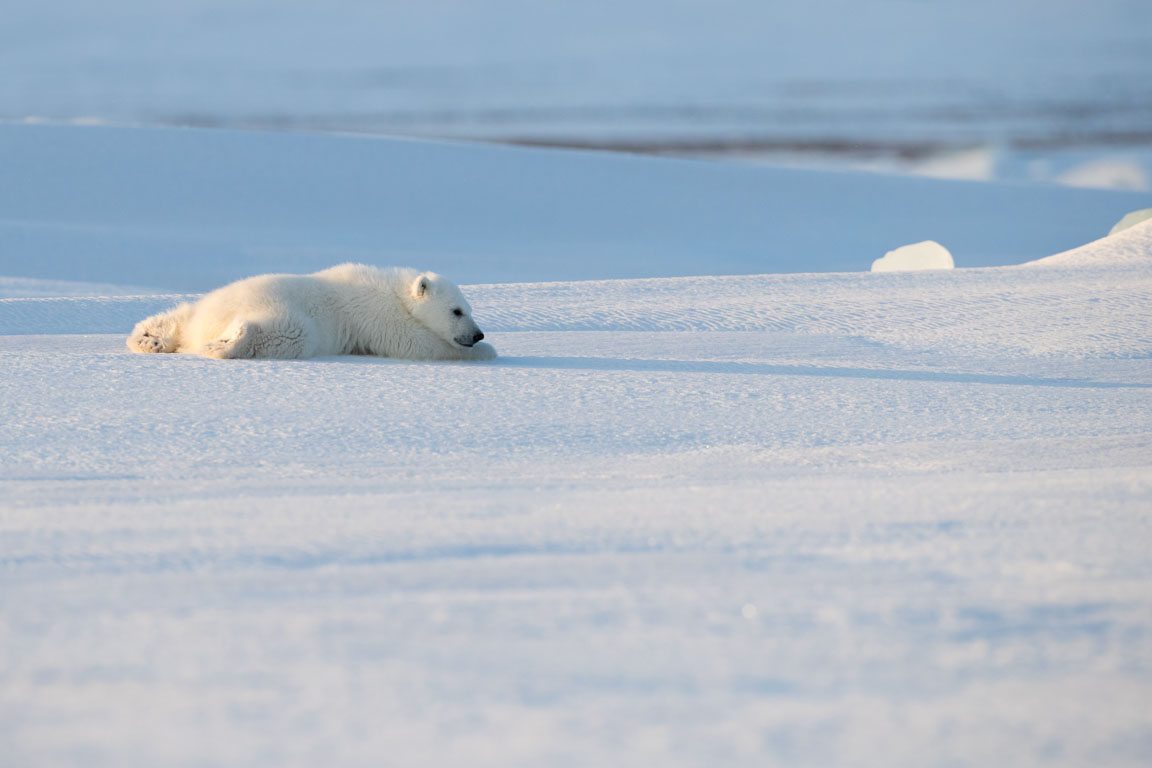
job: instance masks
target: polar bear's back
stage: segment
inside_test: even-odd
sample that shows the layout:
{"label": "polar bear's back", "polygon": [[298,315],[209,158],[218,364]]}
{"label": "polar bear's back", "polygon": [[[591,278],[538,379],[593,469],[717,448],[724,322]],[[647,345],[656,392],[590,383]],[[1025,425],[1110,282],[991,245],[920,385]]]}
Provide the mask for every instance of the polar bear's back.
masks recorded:
{"label": "polar bear's back", "polygon": [[395,291],[401,290],[412,283],[420,274],[418,270],[407,267],[396,267],[382,268],[356,263],[344,263],[315,273],[310,276],[332,283],[367,286]]}

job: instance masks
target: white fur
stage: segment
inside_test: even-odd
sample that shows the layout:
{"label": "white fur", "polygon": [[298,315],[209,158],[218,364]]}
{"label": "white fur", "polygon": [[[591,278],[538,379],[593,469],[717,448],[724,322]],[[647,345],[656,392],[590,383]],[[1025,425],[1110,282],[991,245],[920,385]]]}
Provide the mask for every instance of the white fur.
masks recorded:
{"label": "white fur", "polygon": [[435,274],[406,268],[381,269],[359,264],[344,264],[309,275],[261,275],[229,284],[192,303],[187,303],[138,323],[126,344],[134,352],[191,352],[217,358],[270,358],[291,359],[344,354],[366,354],[417,360],[487,360],[497,357],[492,345],[473,341],[480,332],[471,316],[471,308],[455,284]]}

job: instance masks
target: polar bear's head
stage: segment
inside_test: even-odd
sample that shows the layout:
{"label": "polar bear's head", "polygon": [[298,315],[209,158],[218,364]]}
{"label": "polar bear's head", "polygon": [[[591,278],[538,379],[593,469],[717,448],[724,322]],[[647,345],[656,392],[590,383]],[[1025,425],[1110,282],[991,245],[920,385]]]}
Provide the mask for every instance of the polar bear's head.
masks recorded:
{"label": "polar bear's head", "polygon": [[426,272],[418,276],[411,284],[409,297],[411,312],[414,317],[443,339],[461,347],[471,347],[485,337],[472,318],[472,309],[456,285],[436,273]]}

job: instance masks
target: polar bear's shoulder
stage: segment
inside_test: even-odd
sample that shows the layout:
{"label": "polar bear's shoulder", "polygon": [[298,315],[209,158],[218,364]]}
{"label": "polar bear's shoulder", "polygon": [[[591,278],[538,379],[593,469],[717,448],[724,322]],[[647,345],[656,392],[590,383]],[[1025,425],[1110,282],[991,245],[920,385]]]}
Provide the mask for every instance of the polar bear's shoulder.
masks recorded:
{"label": "polar bear's shoulder", "polygon": [[314,277],[335,283],[385,287],[390,287],[406,285],[415,279],[420,273],[415,269],[404,267],[381,268],[359,263],[345,263],[314,273]]}

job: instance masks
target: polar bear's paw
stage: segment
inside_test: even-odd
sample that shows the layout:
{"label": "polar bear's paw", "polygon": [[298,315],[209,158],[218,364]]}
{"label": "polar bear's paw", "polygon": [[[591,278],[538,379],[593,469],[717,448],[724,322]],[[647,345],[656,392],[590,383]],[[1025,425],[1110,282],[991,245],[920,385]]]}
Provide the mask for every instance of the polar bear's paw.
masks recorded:
{"label": "polar bear's paw", "polygon": [[203,345],[200,351],[203,356],[219,359],[231,359],[249,357],[251,346],[250,342],[249,325],[245,321],[237,320],[227,329],[220,339],[213,340]]}
{"label": "polar bear's paw", "polygon": [[221,359],[226,359],[232,357],[229,353],[233,345],[233,341],[226,339],[221,339],[209,342],[200,349],[203,356]]}
{"label": "polar bear's paw", "polygon": [[492,345],[485,342],[478,342],[469,349],[469,354],[467,359],[478,361],[487,361],[495,359],[498,355],[496,350]]}
{"label": "polar bear's paw", "polygon": [[169,353],[175,351],[176,344],[171,338],[154,335],[148,331],[132,335],[126,343],[130,350],[140,353]]}

